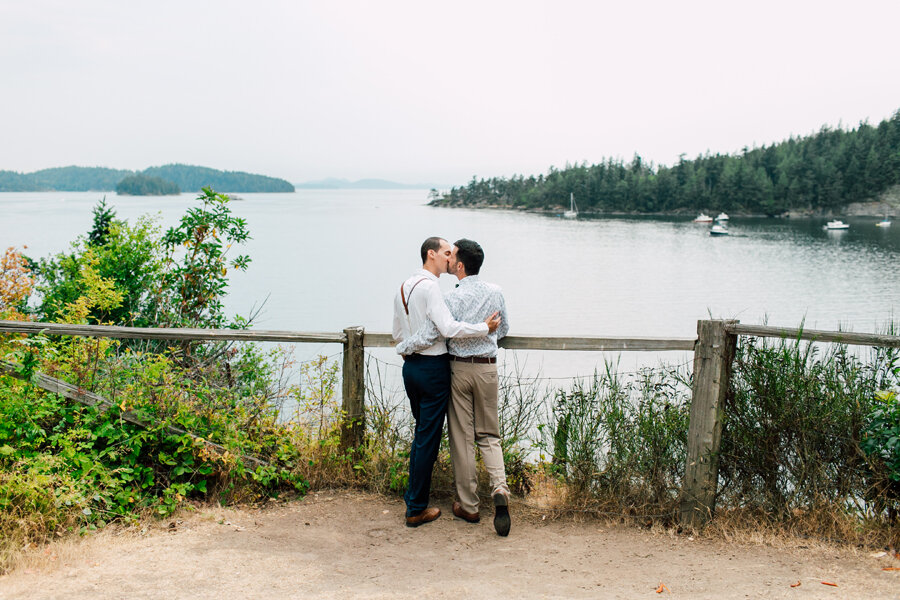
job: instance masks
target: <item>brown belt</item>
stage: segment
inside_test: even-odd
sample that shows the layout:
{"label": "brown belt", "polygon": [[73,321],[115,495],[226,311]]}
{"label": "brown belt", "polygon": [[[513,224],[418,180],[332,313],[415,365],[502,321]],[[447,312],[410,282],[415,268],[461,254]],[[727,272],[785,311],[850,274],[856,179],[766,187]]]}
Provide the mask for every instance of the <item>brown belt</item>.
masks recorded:
{"label": "brown belt", "polygon": [[450,355],[450,360],[460,362],[483,364],[495,364],[497,360],[496,357],[462,357]]}

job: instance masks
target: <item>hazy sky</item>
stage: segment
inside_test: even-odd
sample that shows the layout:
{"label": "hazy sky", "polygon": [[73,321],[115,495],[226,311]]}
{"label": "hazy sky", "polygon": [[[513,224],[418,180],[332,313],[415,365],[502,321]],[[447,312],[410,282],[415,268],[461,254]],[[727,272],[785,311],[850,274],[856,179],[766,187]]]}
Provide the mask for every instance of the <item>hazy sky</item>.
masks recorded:
{"label": "hazy sky", "polygon": [[552,166],[638,154],[657,163],[673,164],[681,153],[730,152],[813,132],[824,124],[854,126],[866,118],[874,124],[900,110],[900,2],[895,0],[843,2],[819,1],[696,2],[505,1],[242,1],[0,0],[0,169],[27,171],[71,164],[134,169],[174,162],[269,174],[297,182],[328,177],[392,179],[412,183],[464,184],[470,178],[544,173]]}

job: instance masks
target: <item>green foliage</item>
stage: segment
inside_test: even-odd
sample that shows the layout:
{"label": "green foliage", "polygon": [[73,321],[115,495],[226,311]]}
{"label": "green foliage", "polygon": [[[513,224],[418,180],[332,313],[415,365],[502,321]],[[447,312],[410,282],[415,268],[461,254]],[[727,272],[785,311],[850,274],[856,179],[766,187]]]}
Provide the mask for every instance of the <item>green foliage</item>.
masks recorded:
{"label": "green foliage", "polygon": [[543,452],[549,452],[553,469],[562,475],[577,496],[614,500],[622,506],[653,506],[672,509],[680,489],[686,450],[690,390],[686,377],[675,370],[642,370],[636,379],[626,381],[617,374],[614,365],[607,363],[605,373],[596,373],[588,382],[576,381],[571,391],[557,391],[551,422],[539,426],[545,438],[540,445]]}
{"label": "green foliage", "polygon": [[[84,406],[43,391],[23,381],[0,375],[0,571],[11,544],[46,539],[52,535],[102,526],[113,520],[131,520],[149,512],[165,517],[189,499],[215,498],[223,502],[253,500],[289,488],[303,493],[308,486],[303,474],[306,459],[289,424],[280,422],[272,397],[279,395],[278,356],[249,345],[230,354],[235,369],[202,372],[177,365],[170,357],[127,350],[119,353],[115,344],[98,345],[81,339],[82,347],[94,349],[93,356],[82,356],[78,364],[89,364],[89,374],[75,372],[71,343],[39,337],[8,340],[0,346],[0,357],[18,362],[27,381],[38,369],[94,390],[110,402],[108,406]],[[269,464],[249,469],[244,457],[260,457]],[[126,416],[150,424],[141,428],[125,420]],[[256,377],[249,387],[232,384]],[[227,449],[223,453],[208,445],[207,440]],[[260,372],[271,375],[265,383],[257,376]]]}
{"label": "green foliage", "polygon": [[168,309],[162,320],[171,326],[221,328],[226,322],[222,301],[226,293],[228,284],[227,269],[246,270],[251,259],[246,255],[240,255],[230,260],[225,257],[232,245],[250,239],[245,220],[231,215],[227,196],[216,193],[207,186],[197,198],[201,203],[201,207],[189,209],[177,226],[170,228],[162,238],[166,252],[165,269],[162,279],[160,306]]}
{"label": "green foliage", "polygon": [[157,177],[149,176],[141,174],[131,175],[126,177],[116,185],[116,192],[120,195],[144,196],[149,195],[155,196],[172,195],[179,195],[181,191],[178,185],[170,181]]}
{"label": "green foliage", "polygon": [[36,269],[39,277],[37,287],[42,300],[38,312],[44,320],[55,320],[61,318],[67,307],[85,296],[87,283],[85,273],[94,272],[98,278],[111,282],[112,288],[121,296],[119,304],[103,306],[94,305],[84,317],[84,322],[140,326],[149,326],[156,323],[160,299],[159,289],[162,284],[165,249],[159,238],[159,225],[151,217],[140,217],[133,226],[114,218],[114,213],[102,202],[94,208],[94,225],[87,238],[80,237],[72,244],[70,252],[40,260]]}
{"label": "green foliage", "polygon": [[[883,494],[888,473],[884,465],[868,459],[861,448],[865,447],[864,432],[882,416],[889,419],[889,411],[878,413],[880,407],[875,399],[878,391],[897,385],[896,349],[875,349],[869,361],[864,361],[845,346],[831,344],[823,351],[819,345],[789,340],[766,342],[750,337],[739,342],[725,412],[719,468],[720,478],[719,499],[725,505],[757,507],[774,517],[782,518],[811,507],[856,505],[858,510],[884,505],[889,499]],[[868,441],[881,451],[880,441],[891,441],[880,436],[886,430],[878,430],[879,435]]]}
{"label": "green foliage", "polygon": [[[895,496],[900,497],[900,402],[896,391],[881,391],[875,395],[875,407],[869,417],[869,422],[866,428],[862,443],[863,450],[878,463],[883,464],[887,471]],[[900,380],[900,374],[895,370],[895,376]]]}
{"label": "green foliage", "polygon": [[88,235],[88,244],[92,246],[101,246],[106,245],[111,225],[115,217],[115,211],[106,204],[106,197],[104,196],[98,204],[92,209],[93,217],[93,225],[91,230]]}
{"label": "green foliage", "polygon": [[547,175],[472,180],[465,186],[455,187],[440,199],[433,193],[431,203],[454,206],[500,205],[526,208],[559,209],[567,207],[570,193],[575,194],[580,210],[587,212],[624,212],[628,213],[689,212],[700,210],[722,210],[775,215],[791,210],[808,211],[832,211],[852,202],[869,200],[893,185],[900,184],[900,115],[899,111],[875,127],[862,123],[857,129],[848,131],[824,127],[815,134],[760,148],[746,149],[739,155],[702,155],[693,160],[680,159],[676,166],[655,168],[636,154],[630,163],[610,159],[597,164],[568,165],[562,170],[551,168]]}

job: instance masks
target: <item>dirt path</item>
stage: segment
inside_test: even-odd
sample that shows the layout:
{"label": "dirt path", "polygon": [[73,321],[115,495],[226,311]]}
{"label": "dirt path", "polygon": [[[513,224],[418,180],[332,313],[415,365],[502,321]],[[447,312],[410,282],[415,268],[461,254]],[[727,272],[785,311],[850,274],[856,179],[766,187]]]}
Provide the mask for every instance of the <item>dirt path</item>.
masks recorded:
{"label": "dirt path", "polygon": [[[47,599],[194,598],[198,599],[365,598],[708,598],[835,598],[900,599],[900,572],[881,570],[900,561],[819,546],[776,548],[757,545],[736,545],[603,524],[541,521],[540,515],[524,518],[514,516],[512,534],[506,539],[494,535],[490,517],[475,526],[449,517],[449,506],[439,504],[445,514],[435,522],[412,530],[402,524],[402,503],[385,497],[345,492],[311,494],[307,499],[257,511],[204,509],[179,521],[164,522],[144,533],[105,533],[80,542],[47,547],[33,562],[0,579],[0,600]],[[658,595],[654,592],[662,581],[668,588]],[[838,587],[824,586],[821,581],[836,583]]]}

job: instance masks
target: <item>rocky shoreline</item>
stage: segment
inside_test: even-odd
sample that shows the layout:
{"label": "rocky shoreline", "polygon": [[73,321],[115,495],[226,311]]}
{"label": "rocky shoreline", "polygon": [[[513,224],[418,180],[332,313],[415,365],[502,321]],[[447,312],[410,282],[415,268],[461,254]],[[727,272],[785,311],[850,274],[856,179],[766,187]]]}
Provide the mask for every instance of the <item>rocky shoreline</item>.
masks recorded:
{"label": "rocky shoreline", "polygon": [[[841,216],[854,217],[887,217],[900,216],[900,185],[896,185],[883,192],[876,200],[850,203],[837,211],[791,210],[772,218],[829,218]],[[466,205],[452,204],[439,201],[431,201],[428,206],[451,208],[462,208],[484,210],[496,210],[551,215],[562,214],[567,208],[560,206],[554,206],[542,208],[531,208],[481,203]],[[675,217],[695,216],[695,211],[640,212],[618,211],[591,212],[582,211],[583,216],[600,217],[606,216],[615,217],[640,216]],[[769,215],[735,212],[730,212],[731,217],[765,218]]]}

